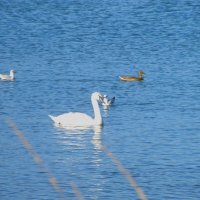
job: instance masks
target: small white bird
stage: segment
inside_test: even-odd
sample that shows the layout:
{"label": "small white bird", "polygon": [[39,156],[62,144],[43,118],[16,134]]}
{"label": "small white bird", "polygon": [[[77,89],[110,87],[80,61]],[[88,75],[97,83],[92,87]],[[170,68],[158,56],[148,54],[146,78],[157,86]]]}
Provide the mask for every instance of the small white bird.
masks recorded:
{"label": "small white bird", "polygon": [[95,126],[99,126],[103,125],[103,122],[98,102],[102,96],[99,92],[93,92],[91,96],[91,100],[94,112],[94,118],[91,117],[84,113],[74,112],[65,113],[58,116],[54,116],[50,115],[49,116],[55,123],[55,124],[64,128],[75,129],[82,129]]}
{"label": "small white bird", "polygon": [[101,99],[101,102],[104,109],[108,109],[108,107],[109,107],[114,103],[115,99],[115,97],[113,97],[110,99],[108,99],[107,95],[105,95],[99,99]]}
{"label": "small white bird", "polygon": [[10,81],[14,80],[14,74],[17,73],[13,70],[10,70],[10,74],[9,75],[1,74],[0,75],[0,79],[2,80],[6,80]]}

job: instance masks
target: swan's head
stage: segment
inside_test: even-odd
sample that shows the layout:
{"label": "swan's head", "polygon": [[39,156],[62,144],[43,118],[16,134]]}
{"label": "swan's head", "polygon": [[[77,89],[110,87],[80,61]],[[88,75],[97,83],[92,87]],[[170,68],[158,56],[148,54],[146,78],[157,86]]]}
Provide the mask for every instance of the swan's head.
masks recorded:
{"label": "swan's head", "polygon": [[10,73],[14,73],[13,74],[17,72],[14,70],[10,70]]}
{"label": "swan's head", "polygon": [[100,100],[102,97],[101,93],[97,92],[96,92],[92,93],[92,94],[91,98],[95,100]]}

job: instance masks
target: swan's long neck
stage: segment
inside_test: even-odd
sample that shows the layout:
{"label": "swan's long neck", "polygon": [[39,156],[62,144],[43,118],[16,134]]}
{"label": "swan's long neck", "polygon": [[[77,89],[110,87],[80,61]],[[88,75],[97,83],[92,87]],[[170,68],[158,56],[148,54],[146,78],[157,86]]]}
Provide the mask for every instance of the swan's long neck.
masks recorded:
{"label": "swan's long neck", "polygon": [[95,99],[92,99],[92,103],[94,112],[94,117],[95,125],[102,125],[102,118],[100,110],[98,103],[99,102]]}
{"label": "swan's long neck", "polygon": [[10,71],[10,76],[13,80],[14,78],[14,72],[12,71]]}

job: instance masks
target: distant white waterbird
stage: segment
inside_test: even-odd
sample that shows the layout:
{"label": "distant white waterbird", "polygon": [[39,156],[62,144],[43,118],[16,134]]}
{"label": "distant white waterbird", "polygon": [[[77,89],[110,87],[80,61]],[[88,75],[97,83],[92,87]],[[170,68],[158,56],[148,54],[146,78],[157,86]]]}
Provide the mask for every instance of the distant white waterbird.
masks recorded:
{"label": "distant white waterbird", "polygon": [[10,74],[8,75],[4,74],[0,74],[0,79],[2,80],[6,80],[10,81],[14,80],[14,74],[17,73],[13,70],[10,70]]}
{"label": "distant white waterbird", "polygon": [[110,99],[109,100],[107,95],[104,95],[104,96],[100,98],[102,105],[104,109],[108,109],[108,107],[110,107],[113,103],[114,105],[115,99],[115,97],[113,97]]}
{"label": "distant white waterbird", "polygon": [[91,102],[93,107],[94,113],[94,118],[93,118],[88,115],[84,113],[74,112],[65,113],[58,116],[54,116],[50,115],[49,116],[55,123],[55,124],[64,128],[79,129],[79,128],[81,129],[95,126],[99,126],[103,125],[103,122],[99,106],[98,102],[102,96],[99,92],[93,92],[91,96]]}

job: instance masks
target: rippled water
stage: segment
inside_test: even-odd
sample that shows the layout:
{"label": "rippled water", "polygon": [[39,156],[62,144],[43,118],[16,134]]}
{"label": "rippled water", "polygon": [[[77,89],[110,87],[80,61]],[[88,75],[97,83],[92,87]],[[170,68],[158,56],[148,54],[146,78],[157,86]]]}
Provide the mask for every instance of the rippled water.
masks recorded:
{"label": "rippled water", "polygon": [[[44,161],[45,165],[57,179],[65,193],[66,199],[76,199],[70,184],[72,180],[78,187],[85,199],[137,199],[137,195],[109,157],[99,149],[99,145],[104,144],[114,153],[137,181],[149,199],[156,200],[164,199],[185,200],[195,200],[200,199],[200,164],[199,107],[200,35],[200,5],[197,1],[185,0],[180,2],[170,1],[166,2],[145,0],[141,1],[95,1],[69,1],[6,1],[2,0],[0,4],[0,73],[8,73],[11,68],[16,70],[16,80],[12,82],[0,81],[0,196],[2,200],[21,199],[59,199],[59,196],[49,183],[45,174],[32,158],[5,120],[10,117],[16,124]],[[93,130],[75,132],[54,127],[52,121],[48,118],[48,114],[56,115],[71,111],[78,111],[93,115],[90,99],[90,94],[95,91],[99,91],[116,97],[115,105],[107,111],[101,110],[105,124],[100,133]],[[135,74],[142,69],[145,73],[144,82],[125,83],[118,80],[118,76],[124,74]]]}

